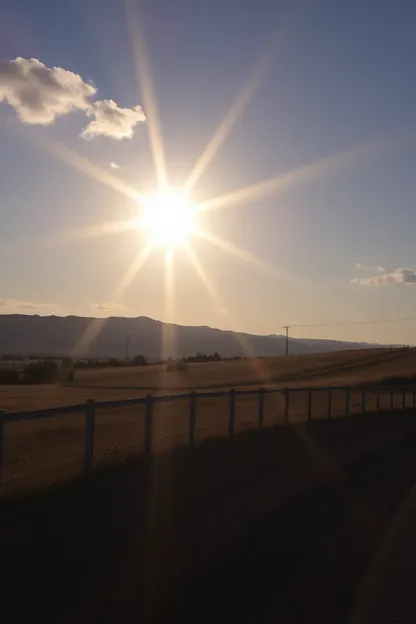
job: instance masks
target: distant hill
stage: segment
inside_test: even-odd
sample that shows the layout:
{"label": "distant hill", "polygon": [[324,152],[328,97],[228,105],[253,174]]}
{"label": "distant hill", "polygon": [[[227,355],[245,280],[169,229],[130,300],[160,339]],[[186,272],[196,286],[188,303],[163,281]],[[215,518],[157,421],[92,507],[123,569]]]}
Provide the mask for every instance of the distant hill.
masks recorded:
{"label": "distant hill", "polygon": [[[163,336],[172,335],[171,346],[165,356],[178,357],[194,355],[198,351],[209,353],[218,352],[225,357],[252,355],[261,356],[276,356],[283,355],[285,351],[285,337],[281,335],[271,335],[265,336],[225,331],[204,326],[190,326],[170,325],[145,317],[130,318],[114,317],[100,319],[72,316],[0,315],[0,354],[45,355],[63,356],[68,355],[100,357],[124,357],[126,352],[126,342],[129,341],[129,352],[131,356],[140,353],[154,360],[161,358],[163,353],[162,344]],[[307,339],[289,339],[289,350],[290,354],[301,354],[373,347],[379,346],[374,344]]]}

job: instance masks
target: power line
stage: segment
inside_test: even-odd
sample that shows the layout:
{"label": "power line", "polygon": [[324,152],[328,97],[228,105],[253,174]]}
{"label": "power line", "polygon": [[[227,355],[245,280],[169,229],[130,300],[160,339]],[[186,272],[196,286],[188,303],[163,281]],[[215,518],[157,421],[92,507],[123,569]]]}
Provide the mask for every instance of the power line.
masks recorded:
{"label": "power line", "polygon": [[416,315],[411,317],[402,317],[386,319],[377,319],[362,321],[351,321],[328,323],[306,324],[295,324],[290,327],[294,328],[317,328],[336,327],[340,327],[360,325],[364,325],[379,324],[401,322],[412,321],[416,321]]}

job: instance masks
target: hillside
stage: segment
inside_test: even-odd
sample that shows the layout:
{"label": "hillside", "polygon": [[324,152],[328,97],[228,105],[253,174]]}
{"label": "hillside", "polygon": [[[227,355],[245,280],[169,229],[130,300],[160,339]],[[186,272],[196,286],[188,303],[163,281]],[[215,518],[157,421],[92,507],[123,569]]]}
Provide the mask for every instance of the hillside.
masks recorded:
{"label": "hillside", "polygon": [[[219,352],[223,357],[244,356],[250,355],[267,357],[283,355],[285,350],[285,337],[280,335],[261,336],[221,330],[203,326],[190,326],[170,325],[145,317],[130,318],[114,317],[104,319],[70,316],[65,317],[29,315],[0,315],[0,353],[52,355],[70,355],[101,357],[124,357],[126,352],[126,341],[128,337],[130,354],[143,353],[146,357],[156,360],[163,356],[179,357],[192,355],[199,351],[208,353]],[[290,339],[289,352],[296,355],[375,346],[364,343],[358,343],[308,339]],[[173,338],[169,351],[164,353],[162,348],[163,336],[169,333]]]}

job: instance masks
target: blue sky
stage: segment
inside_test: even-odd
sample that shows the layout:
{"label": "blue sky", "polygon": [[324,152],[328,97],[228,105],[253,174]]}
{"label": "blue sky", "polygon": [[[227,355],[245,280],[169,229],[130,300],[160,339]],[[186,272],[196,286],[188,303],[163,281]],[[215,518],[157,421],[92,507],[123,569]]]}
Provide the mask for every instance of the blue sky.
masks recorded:
{"label": "blue sky", "polygon": [[[201,324],[260,333],[279,333],[281,324],[309,325],[413,316],[416,293],[415,223],[416,101],[414,26],[416,9],[412,2],[311,0],[307,2],[220,0],[141,0],[140,7],[132,0],[129,12],[120,0],[4,1],[0,9],[0,54],[4,62],[0,71],[0,218],[0,312],[146,316],[188,324]],[[285,189],[241,200],[200,216],[201,226],[264,261],[264,266],[235,257],[201,240],[189,239],[217,293],[217,299],[205,288],[184,251],[175,252],[174,307],[166,311],[163,250],[156,250],[117,301],[112,297],[121,278],[146,243],[146,234],[136,230],[95,238],[76,238],[70,233],[105,222],[130,219],[140,212],[136,201],[85,173],[86,162],[123,187],[151,193],[158,187],[149,144],[149,116],[132,43],[140,39],[132,15],[139,18],[147,49],[170,182],[183,185],[193,165],[262,58],[267,58],[267,72],[194,190],[194,200],[203,201],[291,171],[302,170]],[[71,93],[73,112],[62,112],[62,100],[49,121],[39,100],[37,122],[28,106],[23,82],[32,57],[52,71],[55,66],[79,76],[84,95]],[[292,335],[416,343],[415,322],[294,329]],[[115,139],[106,100],[121,110],[130,138]],[[77,169],[68,162],[68,152],[79,156]],[[320,166],[305,174],[305,167],[321,161]],[[18,71],[19,99],[14,101]],[[45,98],[48,90],[42,89],[35,97]],[[17,69],[15,57],[24,59]],[[87,138],[79,136],[87,126]]]}

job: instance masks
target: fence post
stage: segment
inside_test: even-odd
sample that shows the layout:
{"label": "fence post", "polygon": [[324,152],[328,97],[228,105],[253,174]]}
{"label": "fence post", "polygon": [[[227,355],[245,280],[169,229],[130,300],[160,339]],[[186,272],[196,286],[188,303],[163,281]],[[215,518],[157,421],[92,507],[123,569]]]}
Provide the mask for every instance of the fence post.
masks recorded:
{"label": "fence post", "polygon": [[196,421],[196,405],[197,397],[196,392],[190,392],[189,419],[189,443],[194,445],[195,441]]}
{"label": "fence post", "polygon": [[406,391],[404,388],[402,395],[402,408],[405,409],[406,407]]}
{"label": "fence post", "polygon": [[89,399],[86,401],[85,424],[85,441],[84,464],[84,470],[87,474],[89,472],[93,469],[94,461],[94,445],[95,423],[95,399]]}
{"label": "fence post", "polygon": [[228,432],[230,437],[234,436],[235,414],[235,389],[230,389],[229,396],[229,428]]}
{"label": "fence post", "polygon": [[4,443],[3,445],[4,439],[3,441],[4,431],[4,421],[3,419],[4,415],[4,411],[0,409],[0,492],[1,490],[2,485],[3,463],[3,449]]}
{"label": "fence post", "polygon": [[258,425],[259,429],[263,429],[264,411],[264,395],[265,393],[264,388],[261,388],[258,399]]}
{"label": "fence post", "polygon": [[363,414],[366,413],[366,390],[364,387],[362,390],[362,395],[361,410]]}
{"label": "fence post", "polygon": [[152,442],[152,430],[153,408],[154,401],[153,399],[153,395],[149,394],[146,395],[145,422],[145,451],[149,453],[151,452]]}
{"label": "fence post", "polygon": [[287,425],[289,424],[289,404],[290,392],[289,388],[285,388],[284,393],[284,424]]}
{"label": "fence post", "polygon": [[393,410],[394,408],[394,393],[393,389],[391,389],[390,394],[390,410]]}
{"label": "fence post", "polygon": [[346,395],[345,408],[345,412],[347,416],[349,415],[350,411],[350,388],[346,388]]}
{"label": "fence post", "polygon": [[328,390],[328,408],[327,417],[330,418],[331,418],[332,414],[332,389],[329,385]]}
{"label": "fence post", "polygon": [[312,389],[310,386],[308,389],[308,404],[307,419],[309,423],[312,419]]}

